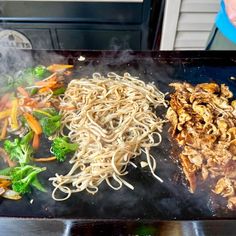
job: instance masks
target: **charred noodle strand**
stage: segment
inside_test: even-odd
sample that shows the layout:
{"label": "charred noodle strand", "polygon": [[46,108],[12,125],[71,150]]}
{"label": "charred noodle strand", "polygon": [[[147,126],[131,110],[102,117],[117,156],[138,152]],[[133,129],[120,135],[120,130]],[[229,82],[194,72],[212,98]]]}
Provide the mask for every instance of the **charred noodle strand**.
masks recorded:
{"label": "charred noodle strand", "polygon": [[[162,182],[162,180],[154,173],[156,166],[156,162],[149,152],[151,147],[159,145],[161,141],[161,133],[164,120],[160,119],[154,112],[154,108],[161,106],[167,107],[164,94],[157,89],[153,84],[146,84],[137,77],[134,77],[127,73],[121,76],[111,72],[105,77],[98,73],[94,73],[90,79],[85,78],[71,81],[60,103],[62,119],[62,128],[66,127],[69,131],[68,135],[72,142],[79,144],[79,148],[70,161],[72,168],[65,176],[57,174],[50,179],[55,188],[52,194],[53,199],[62,201],[68,199],[72,193],[84,191],[94,194],[98,191],[99,186],[104,180],[113,190],[118,190],[124,185],[131,189],[135,188],[122,178],[128,174],[127,167],[129,164],[135,167],[138,167],[131,161],[142,153],[142,149],[146,156],[151,172],[155,178]],[[67,195],[61,198],[56,195],[58,190]],[[75,107],[75,109],[69,110],[62,109],[65,107]],[[60,132],[64,135],[63,131]]]}

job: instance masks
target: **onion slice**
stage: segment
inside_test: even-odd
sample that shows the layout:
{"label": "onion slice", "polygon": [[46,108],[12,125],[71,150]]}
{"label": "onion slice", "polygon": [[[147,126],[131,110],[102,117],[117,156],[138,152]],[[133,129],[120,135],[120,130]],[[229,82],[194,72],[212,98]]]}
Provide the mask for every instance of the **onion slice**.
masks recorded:
{"label": "onion slice", "polygon": [[5,199],[16,200],[20,200],[21,198],[21,196],[19,195],[20,194],[12,190],[7,189],[2,195],[2,197],[7,198]]}

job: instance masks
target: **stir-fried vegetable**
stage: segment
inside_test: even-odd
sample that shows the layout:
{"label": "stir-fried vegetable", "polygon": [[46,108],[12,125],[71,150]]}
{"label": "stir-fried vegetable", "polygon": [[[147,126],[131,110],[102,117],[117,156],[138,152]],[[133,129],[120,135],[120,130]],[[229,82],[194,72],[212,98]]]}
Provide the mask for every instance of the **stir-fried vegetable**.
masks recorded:
{"label": "stir-fried vegetable", "polygon": [[61,162],[65,161],[66,157],[66,155],[77,150],[78,146],[77,144],[71,143],[68,142],[68,138],[66,137],[58,137],[53,140],[53,141],[51,149],[52,153],[56,156],[57,160]]}
{"label": "stir-fried vegetable", "polygon": [[[37,176],[37,174],[33,179],[31,183],[31,186],[35,187],[37,189],[42,192],[47,192],[47,191],[43,186],[39,180]],[[46,171],[46,168],[45,169]]]}
{"label": "stir-fried vegetable", "polygon": [[0,78],[4,81],[8,81],[7,85],[2,88],[0,88],[0,93],[5,93],[10,91],[14,91],[16,88],[21,87],[30,86],[32,85],[38,80],[44,79],[50,75],[50,72],[46,67],[42,66],[35,66],[37,67],[28,68],[14,74],[12,74],[4,75],[5,78]]}
{"label": "stir-fried vegetable", "polygon": [[34,115],[38,118],[40,123],[43,130],[43,133],[48,137],[52,135],[57,131],[60,129],[61,125],[61,115],[60,115],[53,109],[47,109],[43,110],[36,110],[34,111]]}
{"label": "stir-fried vegetable", "polygon": [[1,97],[0,102],[0,111],[2,111],[5,107],[9,100],[10,96],[10,95],[11,94],[7,93]]}
{"label": "stir-fried vegetable", "polygon": [[29,113],[25,113],[24,116],[29,126],[34,132],[35,133],[38,135],[42,133],[42,129],[40,124],[34,116]]}
{"label": "stir-fried vegetable", "polygon": [[17,115],[18,105],[18,100],[16,99],[15,98],[12,102],[11,117],[11,125],[12,129],[17,129],[18,127]]}
{"label": "stir-fried vegetable", "polygon": [[48,70],[52,72],[55,72],[64,71],[64,70],[73,68],[73,65],[68,65],[58,64],[55,64],[48,66],[47,69]]}
{"label": "stir-fried vegetable", "polygon": [[30,144],[31,139],[32,141],[32,136],[33,136],[32,132],[29,132],[27,135],[20,140],[19,138],[15,138],[14,141],[6,140],[4,143],[4,148],[6,152],[10,155],[11,160],[16,161],[20,163],[20,165],[23,165],[28,163],[31,161],[33,150]]}
{"label": "stir-fried vegetable", "polygon": [[34,77],[35,75],[37,79],[38,78],[41,79],[46,77],[50,75],[50,73],[47,69],[47,68],[41,65],[40,66],[36,66],[33,70]]}
{"label": "stir-fried vegetable", "polygon": [[15,194],[13,193],[16,192],[20,194],[24,194],[30,191],[30,186],[34,187],[40,191],[46,192],[46,190],[42,185],[38,179],[38,174],[46,170],[45,166],[43,168],[35,166],[28,165],[24,165],[24,166],[11,167],[0,170],[0,177],[1,175],[0,182],[0,188],[8,189],[11,184],[14,191],[10,193],[5,197],[10,199],[17,200],[21,198]]}
{"label": "stir-fried vegetable", "polygon": [[41,172],[42,172],[46,170],[45,166],[44,168],[36,167],[37,166],[25,165],[27,166],[19,167],[15,167],[11,173],[10,178],[11,176],[12,184],[12,189],[20,194],[24,194],[30,191],[30,186],[32,185],[38,189],[43,189],[42,185],[40,183],[37,178],[37,175]]}
{"label": "stir-fried vegetable", "polygon": [[55,156],[51,156],[53,157],[47,157],[43,158],[45,157],[41,158],[34,158],[33,160],[36,162],[48,162],[53,161],[57,159]]}
{"label": "stir-fried vegetable", "polygon": [[35,109],[33,113],[34,116],[40,120],[41,119],[45,117],[45,116],[47,117],[51,117],[55,116],[59,114],[58,111],[57,111],[53,108],[47,108],[45,109]]}
{"label": "stir-fried vegetable", "polygon": [[[0,196],[14,200],[20,199],[22,194],[28,193],[32,187],[44,192],[46,191],[38,179],[38,174],[47,169],[31,165],[34,162],[47,162],[55,160],[64,161],[67,154],[76,151],[78,145],[69,143],[67,138],[57,138],[53,141],[52,150],[55,156],[42,158],[34,158],[33,155],[39,147],[42,132],[47,137],[54,135],[61,128],[61,116],[57,110],[59,106],[57,100],[57,96],[63,94],[66,89],[63,80],[63,76],[66,70],[74,67],[71,65],[65,65],[55,64],[48,67],[39,65],[39,66],[28,68],[16,73],[11,73],[4,75],[4,81],[8,81],[6,86],[0,88],[0,143],[3,148],[0,147],[0,155],[9,167],[0,171]],[[1,140],[5,140],[2,144]]]}
{"label": "stir-fried vegetable", "polygon": [[9,116],[10,116],[11,112],[11,109],[6,109],[8,110],[2,111],[0,113],[0,119],[3,119]]}
{"label": "stir-fried vegetable", "polygon": [[0,137],[0,141],[1,140],[5,139],[7,133],[8,119],[5,119],[3,125]]}
{"label": "stir-fried vegetable", "polygon": [[50,136],[54,134],[61,126],[61,116],[59,115],[55,115],[57,116],[49,117],[45,117],[40,120],[40,123],[43,129],[43,133],[47,136]]}
{"label": "stir-fried vegetable", "polygon": [[51,75],[47,80],[39,81],[35,83],[37,86],[46,87],[50,88],[54,86],[58,83],[57,78],[57,77],[56,73],[55,73]]}
{"label": "stir-fried vegetable", "polygon": [[21,198],[21,196],[19,195],[20,194],[10,189],[5,189],[5,191],[1,196],[7,199],[14,200],[20,200]]}
{"label": "stir-fried vegetable", "polygon": [[0,156],[9,167],[13,167],[16,166],[16,163],[10,159],[10,157],[8,153],[2,148],[0,148]]}
{"label": "stir-fried vegetable", "polygon": [[29,97],[29,93],[22,87],[18,87],[17,90],[23,97],[27,97],[28,98]]}
{"label": "stir-fried vegetable", "polygon": [[39,135],[35,133],[33,137],[32,147],[35,149],[38,149],[40,145],[40,136]]}
{"label": "stir-fried vegetable", "polygon": [[9,187],[11,185],[11,181],[8,180],[3,178],[0,178],[0,188],[4,188],[5,189]]}
{"label": "stir-fried vegetable", "polygon": [[0,175],[3,176],[10,176],[15,167],[10,167],[0,170]]}
{"label": "stir-fried vegetable", "polygon": [[65,87],[60,87],[62,88],[59,88],[53,91],[53,95],[59,95],[64,93],[66,89]]}

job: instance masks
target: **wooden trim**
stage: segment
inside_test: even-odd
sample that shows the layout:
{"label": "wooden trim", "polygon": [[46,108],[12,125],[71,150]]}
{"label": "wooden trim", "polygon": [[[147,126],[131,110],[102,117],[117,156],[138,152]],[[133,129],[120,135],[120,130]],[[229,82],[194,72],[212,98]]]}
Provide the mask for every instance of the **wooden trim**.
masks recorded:
{"label": "wooden trim", "polygon": [[162,36],[160,50],[173,50],[174,48],[175,39],[177,28],[180,11],[181,3],[183,1],[179,0],[166,0],[163,25]]}

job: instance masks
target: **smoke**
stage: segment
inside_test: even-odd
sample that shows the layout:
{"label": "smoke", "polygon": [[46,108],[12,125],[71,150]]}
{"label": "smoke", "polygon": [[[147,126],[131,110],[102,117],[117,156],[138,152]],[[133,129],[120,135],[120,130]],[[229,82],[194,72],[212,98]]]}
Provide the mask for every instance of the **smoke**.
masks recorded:
{"label": "smoke", "polygon": [[34,61],[31,54],[26,52],[11,48],[8,48],[0,47],[0,72],[3,73],[11,72],[13,70],[17,71],[17,70],[26,68],[27,67],[32,66]]}

